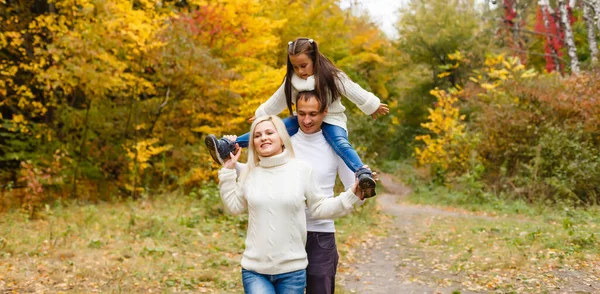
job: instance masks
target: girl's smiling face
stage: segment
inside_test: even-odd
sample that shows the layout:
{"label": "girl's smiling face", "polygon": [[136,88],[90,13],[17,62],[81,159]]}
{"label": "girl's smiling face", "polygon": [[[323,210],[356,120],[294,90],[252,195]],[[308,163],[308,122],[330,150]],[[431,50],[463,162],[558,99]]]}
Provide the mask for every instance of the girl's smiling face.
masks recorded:
{"label": "girl's smiling face", "polygon": [[256,125],[253,135],[253,140],[254,148],[258,154],[262,157],[270,157],[279,154],[283,152],[283,144],[281,138],[276,129],[274,125],[271,121],[263,121]]}
{"label": "girl's smiling face", "polygon": [[313,74],[313,61],[307,54],[303,53],[296,55],[290,55],[289,58],[294,70],[295,74],[302,78],[302,79],[306,79]]}

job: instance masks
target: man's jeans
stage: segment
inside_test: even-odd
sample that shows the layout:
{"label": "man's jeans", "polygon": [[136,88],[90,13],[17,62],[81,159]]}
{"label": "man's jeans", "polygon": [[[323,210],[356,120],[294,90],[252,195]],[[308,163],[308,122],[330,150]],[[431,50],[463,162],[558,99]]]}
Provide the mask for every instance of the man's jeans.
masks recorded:
{"label": "man's jeans", "polygon": [[335,279],[339,256],[337,250],[335,238],[335,233],[317,232],[308,232],[307,237],[306,250],[309,263],[307,269],[307,283],[306,294],[333,294],[335,291]]}

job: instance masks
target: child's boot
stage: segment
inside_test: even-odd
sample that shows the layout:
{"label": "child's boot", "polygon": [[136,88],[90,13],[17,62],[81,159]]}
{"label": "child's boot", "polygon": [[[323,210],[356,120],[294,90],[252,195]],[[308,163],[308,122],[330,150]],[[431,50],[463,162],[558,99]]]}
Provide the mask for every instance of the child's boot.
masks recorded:
{"label": "child's boot", "polygon": [[357,172],[357,176],[359,181],[359,186],[362,191],[363,191],[364,195],[365,198],[369,198],[375,196],[376,194],[375,187],[376,189],[376,183],[372,176],[372,172],[368,169],[363,167],[364,168],[360,168]]}
{"label": "child's boot", "polygon": [[208,149],[211,156],[216,163],[222,164],[229,158],[231,153],[235,151],[235,142],[232,142],[226,138],[218,139],[214,135],[210,134],[205,139],[205,143]]}

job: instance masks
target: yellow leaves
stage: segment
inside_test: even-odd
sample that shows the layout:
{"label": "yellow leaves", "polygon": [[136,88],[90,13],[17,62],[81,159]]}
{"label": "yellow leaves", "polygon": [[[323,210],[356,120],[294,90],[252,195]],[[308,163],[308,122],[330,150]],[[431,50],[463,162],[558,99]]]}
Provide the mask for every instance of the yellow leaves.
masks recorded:
{"label": "yellow leaves", "polygon": [[203,126],[192,128],[191,131],[206,134],[212,134],[219,133],[219,128],[203,125]]}
{"label": "yellow leaves", "polygon": [[8,130],[15,132],[20,132],[25,134],[30,133],[27,120],[25,118],[22,114],[14,114],[10,123],[11,127],[8,127]]}
{"label": "yellow leaves", "polygon": [[496,88],[496,85],[488,83],[483,83],[482,82],[481,87],[487,90],[492,90]]}
{"label": "yellow leaves", "polygon": [[537,72],[532,68],[522,73],[520,77],[525,79],[529,78],[533,78],[533,77],[537,76]]}
{"label": "yellow leaves", "polygon": [[15,124],[24,123],[25,121],[24,116],[20,114],[16,114],[18,115],[14,115],[12,121]]}
{"label": "yellow leaves", "polygon": [[4,76],[12,77],[15,76],[18,70],[18,66],[13,65],[5,68],[1,67],[0,68],[0,74]]}
{"label": "yellow leaves", "polygon": [[510,98],[505,96],[504,85],[509,82],[514,83],[514,82],[518,83],[523,80],[533,78],[537,76],[535,69],[527,69],[520,61],[518,57],[510,57],[506,58],[504,54],[501,54],[496,56],[488,55],[485,62],[486,68],[483,69],[477,77],[470,77],[469,79],[473,82],[479,85],[489,93],[484,95],[493,95],[494,99],[501,97]]}
{"label": "yellow leaves", "polygon": [[461,51],[456,51],[455,53],[449,54],[448,55],[449,59],[452,60],[462,61],[465,58]]}
{"label": "yellow leaves", "polygon": [[497,65],[502,63],[504,60],[504,58],[505,54],[500,54],[496,56],[494,56],[490,55],[486,56],[485,65],[488,67],[493,67]]}
{"label": "yellow leaves", "polygon": [[429,109],[428,122],[422,124],[423,127],[431,131],[432,135],[424,135],[415,137],[417,141],[422,141],[426,146],[422,148],[416,147],[415,152],[416,157],[420,165],[430,164],[434,165],[445,170],[454,165],[463,166],[466,162],[470,151],[465,130],[465,125],[461,122],[465,119],[465,115],[460,115],[459,108],[453,105],[458,101],[458,95],[462,94],[462,89],[452,89],[448,91],[440,90],[436,88],[429,93],[437,98],[437,106],[433,109]]}
{"label": "yellow leaves", "polygon": [[129,165],[130,171],[135,172],[141,172],[150,166],[148,162],[152,157],[166,151],[170,150],[172,147],[171,145],[159,146],[152,146],[158,142],[157,138],[152,138],[137,142],[132,148],[125,146],[126,154],[130,161]]}
{"label": "yellow leaves", "polygon": [[451,73],[449,72],[443,72],[437,75],[438,78],[443,78],[451,75]]}

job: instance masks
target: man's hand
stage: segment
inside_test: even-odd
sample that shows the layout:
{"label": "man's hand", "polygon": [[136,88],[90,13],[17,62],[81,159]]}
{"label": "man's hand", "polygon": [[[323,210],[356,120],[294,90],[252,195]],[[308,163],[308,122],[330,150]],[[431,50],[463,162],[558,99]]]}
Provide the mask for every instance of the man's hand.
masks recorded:
{"label": "man's hand", "polygon": [[389,112],[389,108],[387,104],[385,104],[381,103],[378,109],[373,113],[370,115],[375,119],[377,119],[378,116],[382,116],[388,114]]}
{"label": "man's hand", "polygon": [[[366,199],[365,198],[364,192],[361,189],[360,190],[358,177],[355,177],[355,182],[351,189],[354,194],[362,200]],[[379,179],[376,172],[372,172],[372,176],[373,178],[376,182],[380,180]],[[362,166],[370,170],[369,166],[367,165]]]}

